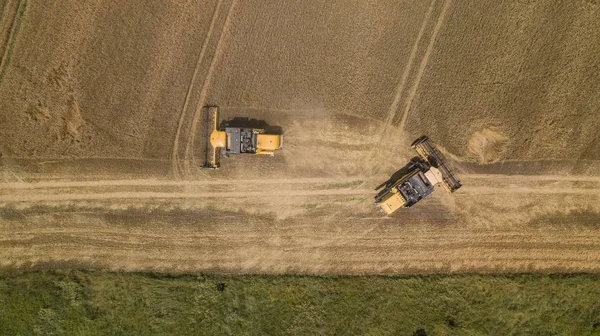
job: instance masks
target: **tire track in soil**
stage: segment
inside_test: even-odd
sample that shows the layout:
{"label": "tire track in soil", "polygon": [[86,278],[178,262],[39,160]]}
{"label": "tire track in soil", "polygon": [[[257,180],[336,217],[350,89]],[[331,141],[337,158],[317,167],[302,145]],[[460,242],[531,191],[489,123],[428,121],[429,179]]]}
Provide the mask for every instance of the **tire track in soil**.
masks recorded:
{"label": "tire track in soil", "polygon": [[352,178],[345,179],[333,178],[297,178],[293,179],[278,179],[256,180],[209,180],[187,181],[165,180],[146,179],[128,180],[107,180],[85,181],[78,181],[40,182],[30,183],[24,182],[0,184],[0,189],[27,189],[50,188],[102,187],[119,186],[189,186],[243,184],[305,184],[336,183],[344,183],[353,182],[357,180]]}
{"label": "tire track in soil", "polygon": [[[200,271],[210,270],[236,273],[248,271],[274,273],[288,272],[357,274],[364,273],[459,272],[472,271],[476,272],[557,271],[598,270],[598,234],[587,235],[585,231],[579,231],[577,235],[566,229],[549,233],[539,233],[539,240],[548,243],[540,245],[527,234],[520,234],[516,231],[508,231],[492,236],[481,233],[472,234],[458,230],[443,229],[437,233],[418,232],[409,228],[393,232],[380,232],[350,245],[341,246],[326,244],[314,247],[305,243],[328,241],[338,234],[330,231],[319,231],[300,237],[292,232],[277,242],[265,241],[265,235],[273,228],[266,227],[240,232],[228,230],[201,232],[181,228],[166,236],[159,230],[147,235],[149,229],[116,228],[107,232],[105,226],[89,227],[76,226],[77,230],[63,229],[53,232],[47,228],[40,237],[37,232],[31,232],[32,236],[10,236],[10,241],[1,241],[0,266],[7,268],[28,268],[45,261],[59,262],[66,260],[100,263],[102,268],[139,270],[150,269]],[[438,245],[430,245],[425,238],[431,236]],[[65,238],[65,234],[74,234],[75,241]],[[505,235],[511,241],[503,242]],[[344,238],[360,238],[350,235]]]}
{"label": "tire track in soil", "polygon": [[[270,190],[274,184],[302,184],[307,185],[325,183],[345,183],[357,181],[355,179],[306,179],[243,180],[236,180],[180,181],[158,180],[125,180],[24,183],[20,182],[3,184],[0,188],[15,191],[25,189],[25,193],[0,195],[0,202],[19,202],[99,200],[122,199],[166,199],[229,198],[260,198],[294,196],[329,196],[352,195],[372,195],[376,192],[369,188],[351,188],[313,189],[303,190],[297,187],[293,190]],[[456,196],[465,195],[520,194],[534,194],[595,195],[600,196],[600,189],[594,188],[561,187],[551,186],[532,187],[522,186],[516,187],[496,186],[476,186],[463,188],[456,192]],[[177,186],[229,185],[248,184],[262,185],[269,190],[262,191],[216,192],[196,192],[192,191],[182,192],[144,191],[90,192],[86,190],[77,193],[77,188],[104,187],[110,187],[121,186],[126,187],[147,186],[154,187]],[[539,181],[573,181],[600,182],[600,177],[586,177],[580,178],[541,176]],[[75,190],[63,190],[59,193],[51,194],[45,194],[39,191],[44,188],[57,188],[62,189],[75,188]],[[536,179],[528,176],[523,178],[529,181],[536,181]],[[506,181],[503,175],[493,177]]]}
{"label": "tire track in soil", "polygon": [[194,88],[194,84],[196,81],[201,66],[203,62],[210,39],[213,33],[216,20],[219,15],[221,5],[223,0],[218,0],[213,13],[210,25],[202,45],[190,83],[188,88],[180,115],[178,125],[173,143],[173,148],[171,156],[173,173],[176,179],[180,177],[179,147],[179,140],[189,103],[190,97]]}
{"label": "tire track in soil", "polygon": [[232,0],[226,15],[224,24],[215,48],[214,55],[210,63],[206,77],[202,84],[202,87],[198,101],[192,120],[191,125],[186,144],[183,163],[184,169],[184,176],[191,176],[190,163],[194,158],[192,152],[199,120],[201,119],[203,107],[206,103],[207,90],[213,78],[214,68],[223,53],[223,40],[229,29],[232,14],[236,4],[236,0]]}
{"label": "tire track in soil", "polygon": [[[5,73],[8,63],[12,49],[13,44],[16,37],[17,29],[20,24],[26,8],[28,0],[20,0],[16,8],[10,28],[6,37],[2,44],[3,46],[2,58],[0,60],[0,83],[1,83]],[[2,15],[6,9],[4,6]],[[0,19],[4,19],[4,14],[3,17]],[[23,10],[23,13],[20,12]]]}
{"label": "tire track in soil", "polygon": [[404,129],[414,99],[420,85],[421,80],[424,75],[427,66],[439,32],[445,21],[449,9],[452,2],[452,0],[445,0],[444,4],[433,31],[427,48],[412,86],[411,90],[408,95],[399,126],[400,131]]}
{"label": "tire track in soil", "polygon": [[[12,10],[12,5],[10,0],[3,1],[1,9],[0,10],[0,34],[2,34],[0,37],[0,55],[2,55],[0,58],[0,70],[2,68],[10,40],[11,40],[11,36],[14,30],[21,2],[26,0],[18,0],[17,6],[15,10]],[[6,23],[10,22],[10,24]]]}
{"label": "tire track in soil", "polygon": [[[186,181],[151,179],[100,180],[72,181],[20,182],[8,182],[0,184],[0,189],[11,189],[15,190],[24,189],[57,188],[98,187],[121,186],[190,186],[234,184],[253,184],[258,185],[265,184],[269,185],[276,184],[311,184],[334,183],[350,183],[360,180],[365,182],[365,178],[361,176],[351,176],[346,178],[305,178],[271,179],[250,179],[244,180],[220,179],[204,180]],[[515,175],[493,174],[462,174],[460,178],[465,179],[487,180],[498,179],[504,181],[545,181],[568,182],[596,182],[600,183],[600,176],[585,176],[573,175],[569,176],[551,175]],[[379,181],[386,176],[376,177],[367,180]]]}
{"label": "tire track in soil", "polygon": [[379,141],[381,143],[383,138],[383,134],[387,134],[389,128],[392,124],[398,109],[402,95],[403,95],[408,78],[412,70],[414,61],[415,61],[421,40],[428,25],[437,0],[432,0],[430,5],[426,13],[416,39],[412,47],[408,62],[405,68],[400,81],[395,91],[395,95],[387,114],[387,117],[382,127],[381,135]]}
{"label": "tire track in soil", "polygon": [[245,191],[239,192],[206,192],[202,193],[188,192],[122,192],[100,193],[83,193],[79,194],[71,193],[45,195],[41,194],[19,195],[4,195],[0,196],[0,202],[28,202],[51,201],[66,201],[128,199],[182,199],[205,198],[258,198],[292,196],[321,196],[344,195],[371,195],[374,191],[361,189],[335,190],[309,190],[279,191],[249,192]]}

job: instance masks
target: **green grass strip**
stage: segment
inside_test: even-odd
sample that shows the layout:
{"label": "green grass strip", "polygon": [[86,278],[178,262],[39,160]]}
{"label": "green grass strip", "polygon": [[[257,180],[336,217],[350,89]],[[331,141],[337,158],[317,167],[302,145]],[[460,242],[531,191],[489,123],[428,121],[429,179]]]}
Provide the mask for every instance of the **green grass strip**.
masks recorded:
{"label": "green grass strip", "polygon": [[586,274],[560,275],[476,275],[384,277],[380,276],[341,277],[243,275],[239,276],[199,275],[179,275],[66,271],[55,272],[41,271],[0,277],[0,335],[61,335],[300,335],[600,335],[600,275]]}

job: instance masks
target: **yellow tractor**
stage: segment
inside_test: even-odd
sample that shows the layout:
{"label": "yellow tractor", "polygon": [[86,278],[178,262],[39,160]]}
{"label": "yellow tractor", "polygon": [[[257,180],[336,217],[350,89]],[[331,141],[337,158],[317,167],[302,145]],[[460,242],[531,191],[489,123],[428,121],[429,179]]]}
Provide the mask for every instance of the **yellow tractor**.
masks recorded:
{"label": "yellow tractor", "polygon": [[225,122],[219,125],[218,120],[218,107],[212,106],[204,107],[204,142],[203,161],[202,168],[213,169],[218,169],[220,166],[220,156],[227,157],[232,154],[257,154],[273,156],[275,151],[282,148],[283,142],[283,134],[267,134],[264,128],[242,127],[230,125]]}
{"label": "yellow tractor", "polygon": [[415,141],[411,147],[416,150],[418,157],[413,158],[410,163],[394,174],[390,179],[379,186],[376,190],[383,188],[375,197],[375,203],[386,215],[390,214],[401,208],[410,207],[433,192],[436,185],[443,185],[447,191],[451,193],[457,190],[462,186],[460,182],[453,174],[446,163],[436,150],[430,144],[427,137],[423,136]]}

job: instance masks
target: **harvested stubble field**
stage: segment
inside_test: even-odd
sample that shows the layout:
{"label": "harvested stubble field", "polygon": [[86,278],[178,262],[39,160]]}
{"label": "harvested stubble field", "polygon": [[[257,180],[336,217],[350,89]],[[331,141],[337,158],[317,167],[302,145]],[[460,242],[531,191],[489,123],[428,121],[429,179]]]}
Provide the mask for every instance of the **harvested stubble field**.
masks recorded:
{"label": "harvested stubble field", "polygon": [[[230,273],[326,273],[345,274],[550,271],[555,272],[600,271],[600,57],[600,7],[596,1],[463,1],[453,0],[364,2],[232,0],[163,3],[2,0],[0,28],[0,145],[3,182],[0,186],[0,268],[7,269],[70,267],[177,272],[215,271]],[[384,218],[373,206],[374,188],[412,157],[409,142],[426,133],[451,162],[465,186],[452,196],[440,191],[414,207]],[[221,171],[199,171],[201,106],[219,105],[223,118],[244,117],[260,119],[284,129],[285,148],[273,158],[246,156],[223,159]]]}

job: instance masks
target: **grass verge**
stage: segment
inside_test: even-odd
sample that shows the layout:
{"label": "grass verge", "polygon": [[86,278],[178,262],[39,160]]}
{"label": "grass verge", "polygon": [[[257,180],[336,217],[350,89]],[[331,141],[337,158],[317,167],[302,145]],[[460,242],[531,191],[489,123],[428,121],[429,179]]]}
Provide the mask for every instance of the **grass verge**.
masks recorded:
{"label": "grass verge", "polygon": [[482,275],[383,277],[378,276],[344,277],[269,276],[170,275],[150,273],[121,273],[66,271],[54,272],[43,271],[0,276],[0,334],[134,335],[192,334],[209,335],[440,335],[600,335],[600,275],[524,275],[504,276]]}

